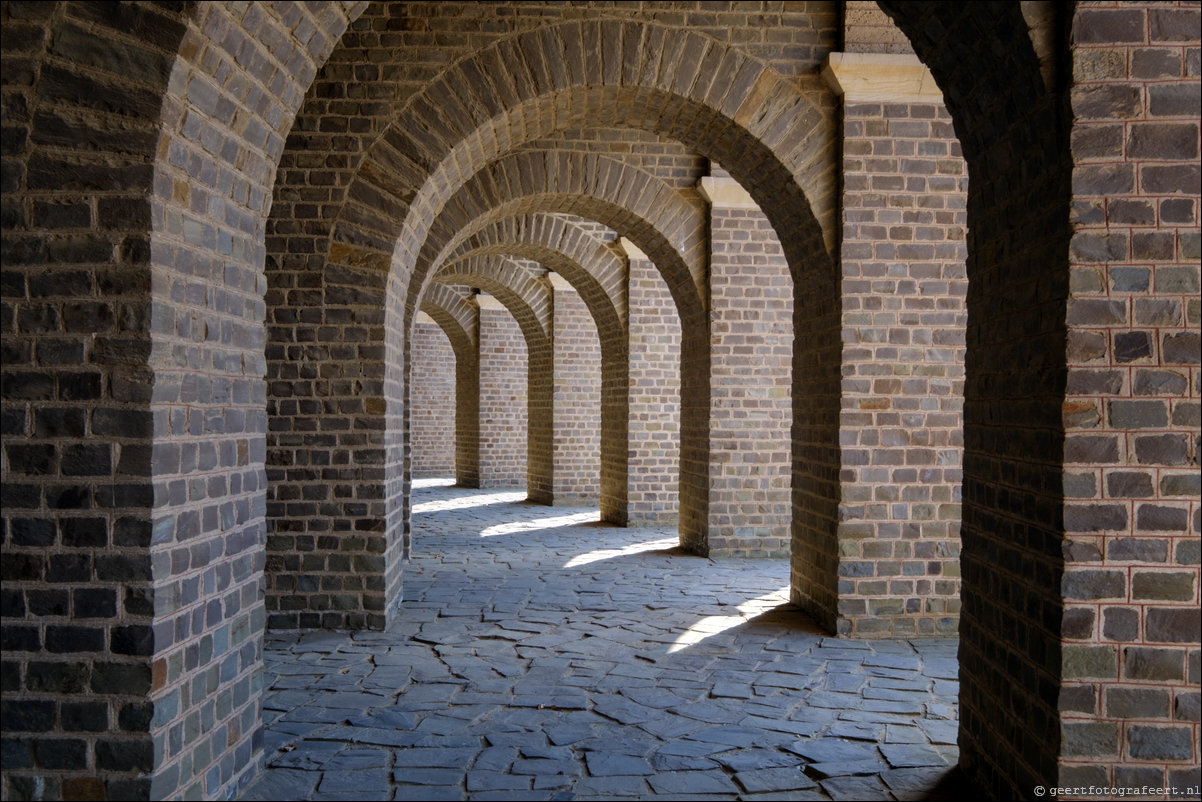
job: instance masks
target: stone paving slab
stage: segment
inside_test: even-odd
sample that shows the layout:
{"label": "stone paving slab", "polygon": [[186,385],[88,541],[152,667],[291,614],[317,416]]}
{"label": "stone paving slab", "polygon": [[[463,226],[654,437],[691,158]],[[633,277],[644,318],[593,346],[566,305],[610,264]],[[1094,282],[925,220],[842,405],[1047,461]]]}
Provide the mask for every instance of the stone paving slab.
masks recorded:
{"label": "stone paving slab", "polygon": [[[585,800],[590,799],[792,800],[945,798],[956,759],[958,665],[954,640],[850,641],[826,636],[787,602],[787,560],[708,560],[673,550],[631,548],[673,537],[666,529],[623,529],[590,522],[540,529],[536,521],[588,511],[520,503],[520,495],[498,503],[496,493],[440,487],[415,490],[412,561],[405,566],[404,603],[388,632],[285,632],[269,634],[266,647],[265,772],[241,799]],[[513,534],[481,537],[484,528],[508,524]],[[478,495],[491,503],[472,508]]]}

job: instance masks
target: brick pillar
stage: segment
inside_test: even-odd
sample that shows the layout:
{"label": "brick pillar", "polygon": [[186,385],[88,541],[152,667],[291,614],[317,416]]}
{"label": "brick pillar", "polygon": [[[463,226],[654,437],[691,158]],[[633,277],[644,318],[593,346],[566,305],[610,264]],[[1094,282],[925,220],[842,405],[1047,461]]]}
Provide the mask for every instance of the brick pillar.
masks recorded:
{"label": "brick pillar", "polygon": [[528,405],[527,344],[519,325],[505,307],[492,296],[482,294],[475,296],[479,307],[480,487],[518,487],[527,483],[527,409]]}
{"label": "brick pillar", "polygon": [[959,541],[966,276],[966,167],[940,92],[915,56],[832,53],[826,74],[844,98],[842,289],[843,305],[843,388],[841,422],[841,495],[837,533],[838,573],[837,629],[840,633],[869,636],[955,635],[959,621]]}
{"label": "brick pillar", "polygon": [[1065,532],[1063,593],[1060,784],[1197,788],[1199,780],[1199,650],[1200,418],[1199,133],[1198,7],[1078,3],[1073,26],[1073,196],[1064,462]]}
{"label": "brick pillar", "polygon": [[448,339],[436,322],[425,313],[419,313],[413,329],[411,349],[412,371],[410,438],[412,447],[412,475],[417,478],[455,475],[456,455],[456,356]]}
{"label": "brick pillar", "polygon": [[554,272],[547,275],[553,294],[553,502],[560,505],[579,506],[597,504],[600,490],[601,388],[601,353],[596,327],[585,303],[568,281]]}
{"label": "brick pillar", "polygon": [[711,344],[710,457],[708,550],[711,555],[748,556],[787,556],[791,516],[791,452],[790,448],[793,314],[792,279],[779,242],[767,218],[737,182],[727,177],[702,178],[701,191],[711,205],[710,308]]}
{"label": "brick pillar", "polygon": [[671,524],[677,522],[679,507],[680,399],[680,352],[681,324],[672,296],[657,268],[641,251],[625,238],[620,241],[629,259],[628,281],[629,315],[629,426],[628,521],[631,526]]}

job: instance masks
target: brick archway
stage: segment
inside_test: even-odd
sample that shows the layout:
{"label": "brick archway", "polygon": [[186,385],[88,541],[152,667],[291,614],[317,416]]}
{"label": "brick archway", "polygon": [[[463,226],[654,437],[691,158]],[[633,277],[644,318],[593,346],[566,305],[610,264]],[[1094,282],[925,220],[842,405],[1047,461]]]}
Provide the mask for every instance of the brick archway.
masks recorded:
{"label": "brick archway", "polygon": [[435,284],[428,288],[421,307],[439,326],[450,342],[455,358],[455,470],[456,484],[463,487],[479,487],[480,433],[478,331],[478,311],[466,295],[447,285]]}

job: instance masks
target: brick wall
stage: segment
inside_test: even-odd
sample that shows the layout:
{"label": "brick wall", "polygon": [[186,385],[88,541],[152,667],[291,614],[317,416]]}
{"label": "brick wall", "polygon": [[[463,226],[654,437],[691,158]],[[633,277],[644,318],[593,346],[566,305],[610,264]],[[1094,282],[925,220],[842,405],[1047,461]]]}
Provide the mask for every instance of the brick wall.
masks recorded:
{"label": "brick wall", "polygon": [[456,417],[456,357],[448,338],[433,320],[423,321],[420,317],[414,327],[411,351],[414,379],[410,397],[412,406],[410,436],[412,444],[412,472],[414,477],[442,477],[455,475]]}
{"label": "brick wall", "polygon": [[601,446],[601,351],[596,327],[583,300],[567,281],[555,273],[548,276],[553,292],[553,503],[571,506],[597,505],[599,499]]}
{"label": "brick wall", "polygon": [[1073,25],[1072,145],[1076,166],[1073,189],[1067,392],[1065,402],[1065,555],[1061,718],[1064,746],[1060,762],[1063,782],[1126,786],[1197,786],[1199,779],[1199,494],[1200,361],[1199,236],[1199,9],[1197,4],[1166,3],[1143,9],[1120,3],[1080,3]]}
{"label": "brick wall", "polygon": [[526,341],[518,324],[507,310],[494,300],[485,298],[480,308],[480,487],[521,487],[527,484],[528,353]]}
{"label": "brick wall", "polygon": [[[774,230],[764,215],[730,178],[715,178],[724,188],[711,191],[710,322],[711,327],[710,480],[708,552],[716,556],[785,556],[789,555],[791,454],[788,441],[791,424],[792,319],[793,313],[792,279]],[[739,200],[727,201],[722,190],[739,193]]]}
{"label": "brick wall", "polygon": [[868,103],[850,100],[844,106],[844,234],[841,252],[843,272],[844,370],[842,428],[843,488],[838,542],[840,559],[839,630],[851,635],[955,635],[959,621],[959,542],[966,272],[965,268],[966,168],[947,112],[940,103]]}
{"label": "brick wall", "polygon": [[680,319],[662,276],[642,252],[625,242],[629,256],[629,294],[630,314],[629,355],[630,367],[629,412],[628,515],[631,526],[660,525],[677,522],[679,505],[680,397]]}

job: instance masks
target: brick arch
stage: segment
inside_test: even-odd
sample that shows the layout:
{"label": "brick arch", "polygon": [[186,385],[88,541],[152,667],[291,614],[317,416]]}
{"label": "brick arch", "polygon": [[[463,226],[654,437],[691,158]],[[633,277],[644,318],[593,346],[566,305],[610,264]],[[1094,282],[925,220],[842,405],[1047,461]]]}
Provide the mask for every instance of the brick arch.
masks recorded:
{"label": "brick arch", "polygon": [[[972,780],[1006,795],[1022,795],[1053,777],[1071,783],[1060,771],[1063,730],[1061,723],[1061,622],[1066,542],[1062,477],[1065,458],[1066,315],[1072,163],[1065,87],[1047,83],[1019,3],[969,7],[891,1],[879,3],[908,37],[941,88],[968,166],[968,277],[964,420],[961,623],[961,764]],[[1047,73],[1068,75],[1062,63]],[[1089,777],[1101,786],[1114,779]]]}
{"label": "brick arch", "polygon": [[[541,214],[505,217],[473,233],[445,258],[445,265],[435,279],[445,270],[454,270],[459,263],[505,256],[536,262],[558,273],[571,284],[588,308],[598,335],[601,353],[601,463],[599,503],[603,520],[623,524],[627,519],[626,499],[628,451],[629,357],[626,321],[626,266],[623,260],[585,228],[572,222],[570,218]],[[558,248],[569,248],[575,256],[588,262],[586,267]],[[614,295],[620,296],[615,307]]]}
{"label": "brick arch", "polygon": [[[462,242],[495,221],[540,210],[571,214],[599,222],[631,240],[658,266],[676,301],[683,321],[693,325],[703,325],[705,302],[705,273],[706,261],[705,220],[698,206],[688,203],[678,192],[649,173],[608,156],[564,151],[523,152],[501,157],[478,172],[446,201],[430,228],[417,258],[417,273],[426,275],[434,266],[442,263]],[[421,290],[419,285],[411,284],[410,295]],[[415,305],[411,297],[406,306]]]}
{"label": "brick arch", "polygon": [[478,333],[478,309],[468,296],[449,285],[435,284],[428,288],[421,307],[439,326],[450,341],[456,359],[455,378],[456,412],[455,425],[455,468],[456,484],[465,487],[478,487],[480,483],[480,427]]}
{"label": "brick arch", "polygon": [[510,259],[499,260],[495,258],[465,260],[446,268],[436,277],[438,282],[476,287],[494,296],[510,313],[518,323],[526,340],[528,357],[527,386],[527,491],[529,500],[549,504],[553,498],[553,480],[552,425],[554,364],[550,325],[550,296],[547,286],[536,278],[520,263]]}
{"label": "brick arch", "polygon": [[564,276],[591,306],[596,305],[597,323],[599,330],[609,327],[611,316],[619,329],[624,329],[626,324],[626,263],[607,242],[598,238],[588,226],[578,224],[568,215],[535,213],[511,216],[492,221],[482,228],[476,229],[474,220],[472,233],[462,238],[454,249],[442,253],[437,264],[450,263],[471,253],[513,253],[517,256],[539,262]]}
{"label": "brick arch", "polygon": [[[5,272],[23,262],[8,255],[26,252],[39,259],[39,272],[60,284],[58,294],[70,369],[53,381],[102,411],[80,446],[62,445],[68,464],[60,489],[76,499],[46,519],[52,526],[75,527],[84,522],[121,553],[96,559],[97,569],[76,580],[81,592],[113,596],[112,642],[105,659],[85,659],[89,672],[110,672],[105,732],[69,733],[87,752],[76,771],[30,761],[27,768],[5,771],[5,796],[34,780],[50,796],[229,796],[253,771],[253,728],[241,728],[258,699],[229,700],[261,668],[262,612],[260,601],[263,470],[261,259],[266,203],[287,128],[314,73],[361,5],[265,3],[244,7],[210,4],[5,4],[5,73],[23,80],[29,118],[5,112],[6,144],[16,122],[26,126],[25,153],[6,149],[6,174],[15,176],[21,197],[43,197],[58,213],[24,222],[28,231],[46,230],[13,250],[5,231]],[[187,717],[210,716],[221,698],[204,764],[164,735]],[[188,698],[189,684],[210,673],[223,678],[206,698]],[[53,707],[71,702],[70,693],[44,700]],[[54,660],[79,660],[71,650],[55,650]],[[231,641],[219,640],[231,624],[239,634]],[[96,688],[106,682],[99,674],[82,685]],[[88,653],[107,651],[84,638]],[[10,158],[22,164],[19,175],[10,171]]]}
{"label": "brick arch", "polygon": [[[720,163],[748,187],[780,231],[789,231],[795,241],[797,269],[823,247],[823,234],[807,197],[814,199],[825,220],[826,243],[833,243],[835,202],[822,153],[811,138],[823,113],[790,82],[745,52],[700,33],[666,28],[653,23],[595,20],[549,26],[499,41],[452,65],[409,103],[364,159],[346,194],[348,202],[333,230],[330,260],[387,267],[396,251],[406,286],[411,262],[424,240],[423,221],[433,219],[445,199],[487,162],[507,150],[565,127],[640,127],[676,139]],[[661,65],[663,53],[684,53],[681,64]],[[734,76],[731,81],[714,81],[713,75]]]}

